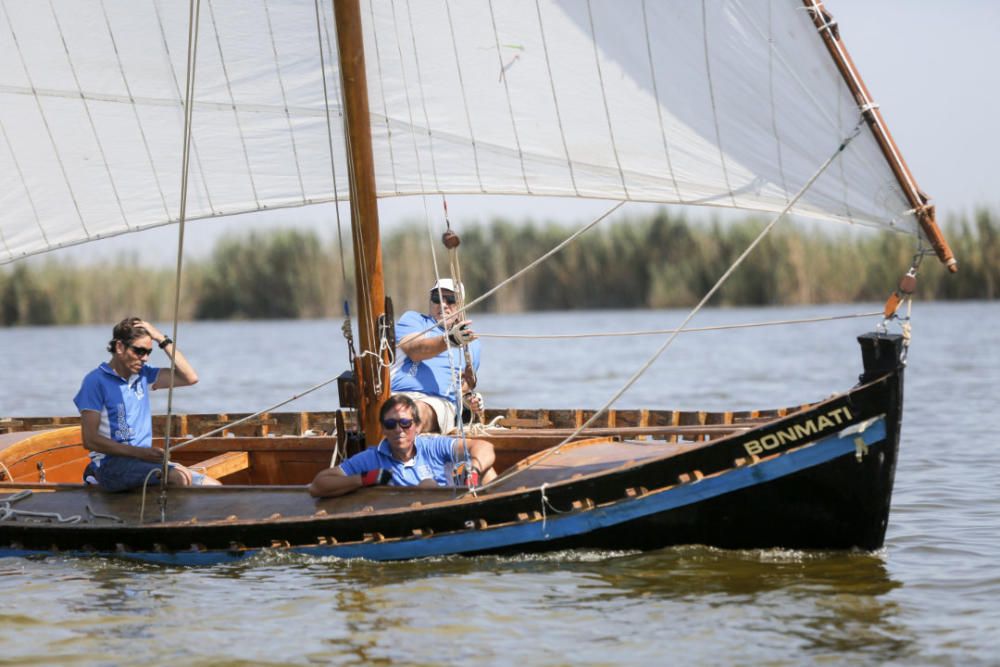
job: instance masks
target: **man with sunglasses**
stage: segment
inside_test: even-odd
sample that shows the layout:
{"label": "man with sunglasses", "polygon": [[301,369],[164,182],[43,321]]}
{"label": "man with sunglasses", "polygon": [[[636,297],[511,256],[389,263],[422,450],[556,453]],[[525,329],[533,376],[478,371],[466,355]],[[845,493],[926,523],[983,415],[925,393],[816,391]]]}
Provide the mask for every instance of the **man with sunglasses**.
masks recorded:
{"label": "man with sunglasses", "polygon": [[388,484],[399,486],[445,486],[454,484],[454,470],[466,462],[471,468],[472,485],[488,482],[496,477],[493,467],[495,456],[493,445],[488,441],[476,439],[461,439],[448,436],[420,434],[420,418],[416,403],[408,396],[397,394],[390,397],[380,408],[380,419],[383,429],[383,439],[379,444],[351,457],[338,466],[321,471],[307,489],[313,497],[332,497],[346,494],[364,486]]}
{"label": "man with sunglasses", "polygon": [[[412,311],[405,312],[396,325],[396,334],[398,342],[397,358],[392,371],[391,388],[393,392],[406,394],[417,402],[420,420],[427,432],[449,433],[455,428],[460,396],[466,395],[470,409],[477,411],[482,409],[481,396],[472,392],[469,380],[479,369],[480,345],[469,321],[456,312],[459,296],[464,294],[464,287],[450,279],[441,279],[434,284],[430,291],[430,309],[427,315]],[[471,369],[466,367],[466,359],[462,346],[467,346],[472,363]]]}
{"label": "man with sunglasses", "polygon": [[[156,368],[146,364],[156,345],[175,359],[174,387],[193,385],[198,381],[197,375],[182,353],[173,345],[173,341],[150,324],[136,317],[124,319],[113,328],[113,337],[107,348],[112,357],[85,377],[73,401],[80,411],[83,446],[90,451],[91,462],[85,473],[85,478],[92,477],[107,491],[121,491],[140,487],[145,483],[157,486],[162,469],[163,451],[152,447],[152,420],[149,401],[149,390],[170,387],[170,368]],[[168,485],[219,484],[216,480],[172,463],[168,473]]]}

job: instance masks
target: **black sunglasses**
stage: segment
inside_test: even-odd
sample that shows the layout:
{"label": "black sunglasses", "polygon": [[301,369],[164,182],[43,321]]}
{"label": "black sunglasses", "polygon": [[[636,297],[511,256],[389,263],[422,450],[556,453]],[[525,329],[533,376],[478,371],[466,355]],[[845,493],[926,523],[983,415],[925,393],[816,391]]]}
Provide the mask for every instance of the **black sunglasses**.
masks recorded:
{"label": "black sunglasses", "polygon": [[388,432],[396,429],[397,425],[406,431],[414,425],[414,419],[404,418],[396,419],[390,418],[382,421],[382,425]]}
{"label": "black sunglasses", "polygon": [[140,358],[150,356],[153,350],[152,348],[145,348],[134,345],[127,346]]}
{"label": "black sunglasses", "polygon": [[[450,305],[454,305],[457,301],[457,297],[453,294],[445,294],[444,297],[445,302]],[[441,304],[441,295],[436,291],[432,292],[430,297],[432,302],[435,304]]]}

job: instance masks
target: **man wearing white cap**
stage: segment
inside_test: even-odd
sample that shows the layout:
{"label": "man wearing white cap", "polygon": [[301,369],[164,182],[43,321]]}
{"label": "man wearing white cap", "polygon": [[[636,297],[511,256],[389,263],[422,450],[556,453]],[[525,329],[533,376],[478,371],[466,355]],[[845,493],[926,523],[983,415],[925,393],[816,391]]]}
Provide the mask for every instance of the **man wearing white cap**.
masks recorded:
{"label": "man wearing white cap", "polygon": [[[459,402],[463,392],[463,383],[471,374],[466,372],[466,361],[462,346],[468,346],[473,371],[478,371],[480,355],[480,343],[471,327],[471,321],[462,319],[455,313],[459,294],[464,296],[464,287],[450,279],[441,279],[430,289],[430,309],[427,315],[412,311],[405,312],[396,325],[398,348],[397,358],[392,373],[391,389],[393,393],[403,393],[415,400],[420,413],[420,421],[425,431],[447,433],[455,428]],[[470,407],[474,410],[482,409],[481,398],[476,394],[470,394]],[[471,392],[472,387],[464,387]]]}

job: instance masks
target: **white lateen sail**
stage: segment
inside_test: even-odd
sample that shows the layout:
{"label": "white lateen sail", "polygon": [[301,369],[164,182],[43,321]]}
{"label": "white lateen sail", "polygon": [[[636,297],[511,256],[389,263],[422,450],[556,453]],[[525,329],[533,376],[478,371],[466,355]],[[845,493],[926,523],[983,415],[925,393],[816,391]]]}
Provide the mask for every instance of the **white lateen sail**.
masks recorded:
{"label": "white lateen sail", "polygon": [[[801,0],[563,1],[373,0],[362,5],[378,196],[428,193],[481,193],[583,197],[780,211],[858,125],[862,113]],[[47,2],[5,1],[0,10],[0,263],[71,244],[178,221],[179,216],[189,3],[173,0],[54,0]],[[189,220],[349,198],[331,3],[300,0],[202,2],[192,125],[193,146],[187,212]],[[862,132],[794,207],[793,212],[810,217],[918,230],[912,207],[870,132]]]}

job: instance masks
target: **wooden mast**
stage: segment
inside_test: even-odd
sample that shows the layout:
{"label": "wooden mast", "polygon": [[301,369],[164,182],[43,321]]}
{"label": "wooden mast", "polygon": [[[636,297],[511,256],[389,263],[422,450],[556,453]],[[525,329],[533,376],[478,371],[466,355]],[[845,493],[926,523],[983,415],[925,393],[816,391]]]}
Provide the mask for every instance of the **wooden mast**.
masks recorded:
{"label": "wooden mast", "polygon": [[377,206],[361,15],[359,0],[334,0],[335,21],[343,91],[350,188],[351,220],[357,296],[360,355],[354,360],[359,392],[359,423],[369,444],[373,444],[381,433],[377,410],[389,394],[389,371],[380,352],[379,323],[385,319],[385,301],[380,237]]}
{"label": "wooden mast", "polygon": [[918,221],[941,262],[953,273],[957,271],[957,262],[935,219],[935,208],[928,203],[929,199],[919,188],[892,137],[878,108],[871,96],[840,37],[833,17],[824,6],[822,0],[803,0],[826,46],[864,115],[865,119],[916,215]]}

